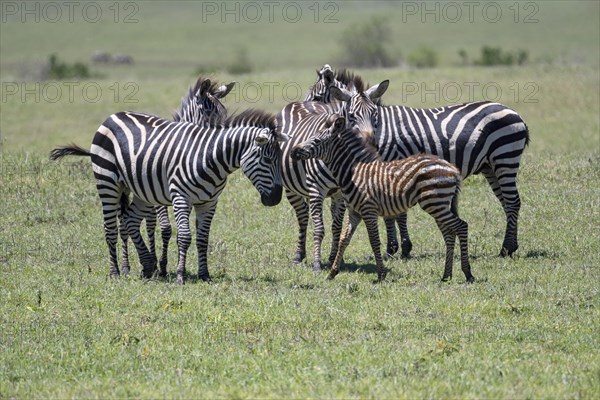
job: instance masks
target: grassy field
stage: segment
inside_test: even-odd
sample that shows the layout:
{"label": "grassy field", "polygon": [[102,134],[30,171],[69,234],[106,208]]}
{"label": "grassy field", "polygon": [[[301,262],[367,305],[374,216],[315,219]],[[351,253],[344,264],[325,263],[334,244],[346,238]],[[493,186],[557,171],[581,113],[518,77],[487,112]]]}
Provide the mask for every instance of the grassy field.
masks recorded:
{"label": "grassy field", "polygon": [[[89,162],[75,159],[58,164],[47,161],[48,150],[71,141],[87,147],[98,125],[113,112],[125,109],[145,111],[168,117],[194,79],[197,66],[231,62],[240,41],[247,47],[255,70],[247,75],[214,74],[219,81],[237,80],[238,86],[225,102],[230,111],[254,106],[277,113],[288,101],[299,99],[316,77],[313,69],[335,61],[338,34],[364,16],[386,14],[394,21],[402,21],[402,9],[389,2],[372,7],[340,3],[337,24],[312,23],[308,8],[298,26],[276,18],[273,24],[221,23],[218,16],[201,24],[201,4],[187,3],[178,9],[165,3],[138,2],[137,24],[88,23],[77,17],[73,23],[21,23],[13,18],[0,24],[0,78],[2,82],[0,117],[0,390],[0,398],[161,398],[600,398],[600,99],[598,3],[539,2],[538,24],[514,24],[507,3],[502,3],[505,18],[498,22],[420,23],[419,16],[393,25],[395,49],[405,55],[423,43],[439,51],[441,67],[423,70],[403,68],[356,70],[370,82],[392,81],[384,103],[426,107],[455,102],[493,98],[516,109],[529,125],[532,141],[525,153],[519,177],[521,195],[520,248],[513,259],[497,259],[504,231],[504,214],[483,178],[475,175],[464,183],[460,204],[461,217],[469,223],[471,263],[477,282],[467,287],[456,261],[454,282],[440,284],[443,268],[443,240],[432,219],[417,208],[409,213],[414,258],[386,262],[393,269],[384,285],[371,285],[375,269],[364,227],[359,228],[346,254],[346,267],[333,283],[310,271],[309,265],[290,267],[296,236],[294,212],[285,199],[278,208],[261,207],[258,194],[239,172],[233,174],[221,198],[211,233],[209,267],[215,282],[209,285],[191,279],[183,288],[163,280],[109,279],[101,213]],[[66,83],[22,81],[23,72],[54,51],[67,61],[86,61],[95,49],[133,54],[136,65],[92,67],[102,77],[72,83],[72,98]],[[529,49],[532,62],[524,67],[458,67],[457,49],[464,48],[474,55],[483,44]],[[193,245],[188,258],[188,271],[196,271],[196,253]],[[170,273],[177,260],[174,242],[169,261]],[[136,255],[132,255],[134,273],[141,271]],[[105,18],[112,18],[107,3],[102,3]]]}

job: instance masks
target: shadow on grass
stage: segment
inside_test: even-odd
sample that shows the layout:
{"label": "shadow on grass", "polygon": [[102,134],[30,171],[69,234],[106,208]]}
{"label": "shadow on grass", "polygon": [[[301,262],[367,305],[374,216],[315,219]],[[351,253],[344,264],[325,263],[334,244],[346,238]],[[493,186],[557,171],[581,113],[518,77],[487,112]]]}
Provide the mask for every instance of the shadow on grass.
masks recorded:
{"label": "shadow on grass", "polygon": [[524,258],[531,259],[538,259],[542,258],[547,259],[557,259],[562,257],[563,255],[557,252],[540,249],[534,249],[536,250],[531,250],[527,252],[524,256]]}

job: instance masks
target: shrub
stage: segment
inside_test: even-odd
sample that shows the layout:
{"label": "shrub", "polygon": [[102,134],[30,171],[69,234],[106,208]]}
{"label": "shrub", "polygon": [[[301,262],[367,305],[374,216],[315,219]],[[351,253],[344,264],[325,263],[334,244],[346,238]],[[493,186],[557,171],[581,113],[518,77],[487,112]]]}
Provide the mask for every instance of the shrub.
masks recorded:
{"label": "shrub", "polygon": [[520,50],[515,53],[502,50],[500,47],[496,47],[484,46],[481,50],[481,58],[474,63],[478,65],[488,66],[499,65],[512,65],[516,63],[519,65],[523,65],[526,61],[528,57],[528,52],[524,50]]}
{"label": "shrub", "polygon": [[386,47],[391,41],[391,30],[385,18],[376,16],[365,22],[349,28],[344,31],[341,40],[343,54],[339,63],[349,67],[387,67],[395,65],[395,61],[388,51]]}
{"label": "shrub", "polygon": [[58,58],[55,54],[49,55],[49,61],[48,78],[51,79],[59,80],[77,78],[90,78],[91,76],[88,66],[82,63],[78,62],[70,64],[59,62]]}
{"label": "shrub", "polygon": [[424,47],[420,47],[411,53],[408,57],[408,63],[418,68],[429,68],[437,66],[438,62],[438,55],[432,48]]}
{"label": "shrub", "polygon": [[236,56],[233,62],[227,67],[227,71],[231,74],[243,74],[252,72],[253,68],[251,63],[248,57],[247,48],[240,47],[237,51]]}

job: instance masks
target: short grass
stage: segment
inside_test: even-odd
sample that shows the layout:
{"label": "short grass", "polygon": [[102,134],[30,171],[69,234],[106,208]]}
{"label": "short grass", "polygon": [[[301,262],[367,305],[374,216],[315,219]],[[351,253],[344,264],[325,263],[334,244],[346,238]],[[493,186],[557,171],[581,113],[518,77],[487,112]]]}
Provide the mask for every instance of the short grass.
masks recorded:
{"label": "short grass", "polygon": [[[87,147],[97,126],[112,112],[131,108],[168,117],[192,80],[199,57],[181,51],[206,44],[188,40],[207,26],[185,24],[193,13],[177,10],[162,3],[139,2],[141,15],[156,22],[174,13],[184,18],[180,29],[140,30],[143,25],[120,27],[133,36],[122,41],[104,25],[57,24],[44,32],[43,25],[0,24],[2,95],[18,74],[15,66],[50,52],[57,37],[65,41],[57,51],[70,61],[84,60],[95,50],[141,49],[136,58],[147,61],[132,68],[102,67],[103,78],[75,83],[100,85],[102,95],[97,102],[86,101],[76,89],[73,102],[65,94],[55,102],[6,94],[0,107],[0,398],[199,397],[260,398],[600,398],[600,269],[600,145],[598,47],[597,3],[539,2],[541,19],[527,44],[535,56],[571,61],[533,64],[522,68],[461,68],[453,65],[454,49],[449,49],[442,68],[427,70],[390,69],[357,71],[372,83],[391,79],[385,103],[427,107],[448,103],[442,88],[457,84],[463,93],[457,101],[485,99],[482,86],[497,85],[503,92],[498,100],[521,112],[530,129],[532,141],[525,154],[519,178],[522,201],[519,251],[514,259],[498,259],[505,221],[499,204],[481,177],[472,177],[463,184],[460,214],[469,223],[471,260],[477,284],[466,286],[456,259],[453,283],[441,284],[444,242],[430,217],[418,209],[409,212],[414,257],[407,261],[395,259],[387,262],[392,271],[384,285],[371,285],[375,270],[365,230],[361,226],[347,251],[345,270],[332,282],[310,272],[308,265],[290,268],[296,237],[295,217],[287,201],[274,208],[261,207],[256,190],[238,171],[232,176],[218,206],[210,239],[209,268],[216,282],[210,285],[191,280],[183,287],[175,286],[172,275],[166,281],[137,279],[140,265],[132,253],[134,277],[110,281],[100,208],[88,160],[73,159],[54,164],[46,160],[51,147],[73,141]],[[277,88],[272,99],[265,93],[271,83],[299,85],[304,91],[316,79],[313,69],[328,61],[335,49],[318,23],[304,35],[273,29],[282,35],[266,35],[262,25],[246,43],[266,62],[251,75],[233,76],[220,72],[214,76],[221,81],[238,80],[238,89],[225,102],[230,111],[254,106],[276,112],[289,100]],[[510,49],[520,44],[520,24],[500,35],[490,33],[491,25],[468,25],[460,39],[450,37],[452,25],[412,24],[414,34],[405,33],[409,26],[396,25],[409,43],[436,43],[435,34],[466,47],[498,42]],[[220,26],[224,45],[235,46],[233,35],[249,34]],[[86,28],[93,31],[78,49],[73,34]],[[135,103],[125,101],[127,82],[136,84]],[[365,10],[357,6],[339,11],[359,18]],[[196,272],[196,251],[191,248],[187,269]],[[277,41],[293,37],[299,46],[277,46]],[[168,265],[172,273],[176,260],[174,241]],[[264,91],[255,101],[251,89],[255,83]],[[155,40],[134,46],[144,34]],[[383,4],[371,10],[397,12]],[[471,98],[466,83],[478,83]],[[309,52],[311,40],[323,45]],[[181,46],[167,47],[170,38]],[[122,92],[114,97],[115,81]],[[328,234],[323,248],[331,246]]]}

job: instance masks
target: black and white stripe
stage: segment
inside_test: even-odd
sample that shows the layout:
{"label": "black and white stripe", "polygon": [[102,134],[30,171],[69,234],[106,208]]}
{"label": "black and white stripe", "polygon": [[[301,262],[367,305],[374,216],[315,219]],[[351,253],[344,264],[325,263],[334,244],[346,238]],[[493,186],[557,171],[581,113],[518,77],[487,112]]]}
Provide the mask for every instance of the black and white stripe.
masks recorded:
{"label": "black and white stripe", "polygon": [[[210,280],[207,264],[208,235],[219,197],[225,186],[228,175],[240,167],[260,194],[263,205],[274,206],[280,202],[282,192],[281,181],[281,153],[279,142],[287,138],[276,130],[276,119],[274,115],[254,110],[247,110],[216,125],[199,126],[185,122],[173,122],[155,116],[133,112],[119,112],[106,119],[95,134],[90,152],[74,145],[54,149],[50,158],[55,160],[68,155],[90,156],[103,209],[105,234],[109,250],[111,277],[120,275],[115,251],[118,234],[117,219],[122,209],[122,196],[133,193],[132,206],[145,213],[157,205],[173,205],[177,227],[178,260],[177,283],[183,283],[186,270],[186,255],[192,238],[188,218],[193,207],[196,213],[196,240],[198,252],[198,277],[204,280]],[[139,252],[145,278],[152,276],[156,267],[156,257],[151,254],[139,234],[139,226],[132,228],[128,222],[127,229]]]}
{"label": "black and white stripe", "polygon": [[[200,76],[193,86],[189,88],[187,95],[183,97],[180,106],[172,118],[177,122],[181,121],[201,125],[218,124],[227,117],[227,110],[220,100],[226,96],[234,86],[236,82],[231,82],[226,85],[220,85],[206,77]],[[156,257],[155,236],[156,217],[158,217],[163,245],[159,265],[159,276],[167,276],[168,245],[172,234],[172,229],[167,206],[158,206],[146,213],[134,207],[130,207],[127,216],[129,223],[139,227],[144,219],[146,220],[146,228],[148,235],[150,252]],[[127,275],[130,270],[128,251],[128,235],[125,222],[121,221],[119,230],[122,241],[122,266],[123,274]]]}
{"label": "black and white stripe", "polygon": [[[521,116],[513,110],[501,104],[487,101],[474,102],[427,109],[422,109],[399,106],[385,106],[378,104],[378,100],[387,89],[389,82],[385,81],[366,90],[359,88],[355,91],[339,88],[331,88],[332,97],[345,102],[344,114],[348,117],[349,126],[356,128],[369,139],[375,141],[383,160],[401,159],[414,154],[424,153],[437,155],[457,166],[463,178],[480,173],[484,175],[503,207],[507,220],[505,235],[500,255],[505,256],[510,255],[518,249],[517,226],[520,202],[516,181],[520,160],[525,147],[529,141],[529,131]],[[399,222],[403,243],[403,253],[410,251],[411,244],[406,226],[406,215],[401,215]],[[389,237],[395,237],[393,222],[386,221],[388,232],[388,253],[390,244]]]}
{"label": "black and white stripe", "polygon": [[282,130],[290,135],[290,140],[282,145],[282,180],[286,195],[295,212],[299,227],[298,242],[292,264],[300,263],[306,256],[306,235],[309,216],[309,212],[314,224],[314,248],[313,271],[321,271],[321,246],[324,235],[323,212],[323,204],[326,197],[331,196],[332,200],[331,210],[332,214],[332,231],[334,238],[329,259],[332,263],[337,251],[337,243],[341,230],[345,208],[337,183],[330,172],[320,160],[295,160],[290,156],[293,146],[306,140],[323,129],[329,115],[335,111],[336,107],[318,102],[295,102],[287,105],[278,115],[278,122]]}
{"label": "black and white stripe", "polygon": [[468,224],[459,218],[456,209],[457,198],[461,180],[460,173],[454,165],[434,155],[422,154],[410,156],[401,160],[383,161],[375,148],[362,138],[357,129],[352,130],[346,129],[346,119],[337,115],[328,117],[327,126],[320,134],[314,135],[307,141],[294,147],[292,157],[298,159],[318,158],[323,160],[334,175],[339,184],[351,216],[340,241],[338,251],[328,279],[335,277],[339,271],[345,249],[361,220],[365,220],[371,245],[377,265],[378,281],[384,280],[387,273],[382,261],[377,220],[379,216],[392,217],[404,212],[409,208],[417,204],[434,218],[444,238],[446,245],[446,259],[443,280],[451,280],[455,238],[459,236],[461,252],[461,266],[468,283],[473,281],[468,256]]}

